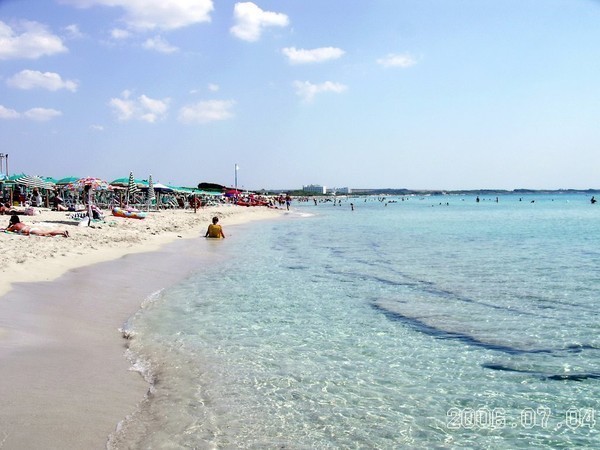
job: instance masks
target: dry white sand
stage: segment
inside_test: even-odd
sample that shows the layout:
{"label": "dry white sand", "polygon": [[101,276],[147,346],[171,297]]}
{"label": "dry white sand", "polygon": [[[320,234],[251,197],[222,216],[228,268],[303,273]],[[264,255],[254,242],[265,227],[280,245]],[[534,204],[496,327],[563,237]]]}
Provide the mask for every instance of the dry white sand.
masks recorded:
{"label": "dry white sand", "polygon": [[281,216],[282,210],[222,206],[200,210],[172,210],[150,213],[145,220],[126,219],[108,216],[106,222],[95,224],[95,228],[80,227],[63,212],[45,212],[40,215],[20,218],[26,223],[69,230],[70,238],[25,236],[0,232],[0,400],[0,448],[90,449],[106,447],[107,438],[144,397],[148,386],[139,374],[131,371],[124,353],[126,342],[117,330],[139,307],[145,297],[187,276],[185,267],[215,248],[202,238],[212,216],[218,216],[227,236],[234,225]]}
{"label": "dry white sand", "polygon": [[[0,232],[0,296],[6,293],[13,282],[46,281],[54,279],[69,269],[117,258],[127,253],[152,251],[157,249],[162,245],[178,238],[187,238],[204,235],[212,216],[218,216],[224,228],[233,225],[278,216],[283,211],[259,207],[252,208],[225,205],[200,209],[195,214],[193,210],[164,210],[148,213],[146,218],[142,220],[124,218],[107,215],[104,222],[93,223],[91,227],[77,226],[82,223],[70,218],[71,213],[50,211],[41,209],[41,214],[33,216],[20,216],[22,222],[37,228],[69,230],[70,238],[56,237],[25,236]],[[0,229],[8,226],[10,216],[0,216]]]}

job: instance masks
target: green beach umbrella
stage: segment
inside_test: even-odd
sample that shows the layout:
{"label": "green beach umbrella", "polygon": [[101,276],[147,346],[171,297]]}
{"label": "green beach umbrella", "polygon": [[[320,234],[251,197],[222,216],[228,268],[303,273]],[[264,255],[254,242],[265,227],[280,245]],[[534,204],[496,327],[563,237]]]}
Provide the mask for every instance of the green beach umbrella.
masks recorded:
{"label": "green beach umbrella", "polygon": [[52,183],[54,185],[56,185],[57,180],[55,178],[51,177],[41,177],[45,182]]}
{"label": "green beach umbrella", "polygon": [[20,173],[22,174],[14,174],[8,177],[8,181],[16,183],[19,178],[26,176],[24,173]]}
{"label": "green beach umbrella", "polygon": [[73,177],[66,177],[58,180],[55,184],[58,185],[62,186],[63,185],[67,185],[71,183],[73,183],[80,179],[82,177],[75,177],[71,176]]}

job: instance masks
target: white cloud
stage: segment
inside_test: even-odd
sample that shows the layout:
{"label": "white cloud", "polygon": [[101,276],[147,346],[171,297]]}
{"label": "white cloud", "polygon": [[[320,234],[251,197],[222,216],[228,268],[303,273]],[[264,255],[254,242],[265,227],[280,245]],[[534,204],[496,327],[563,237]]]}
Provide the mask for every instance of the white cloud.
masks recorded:
{"label": "white cloud", "polygon": [[39,107],[30,109],[21,114],[18,112],[0,105],[0,119],[15,119],[24,118],[36,121],[48,121],[54,118],[62,115],[62,112],[54,109],[44,108]]}
{"label": "white cloud", "polygon": [[23,58],[30,59],[36,59],[42,56],[65,52],[67,51],[60,37],[52,34],[45,25],[36,22],[26,21],[20,22],[15,29],[0,20],[0,60]]}
{"label": "white cloud", "polygon": [[305,102],[312,102],[317,94],[329,92],[337,93],[341,93],[347,90],[347,86],[342,84],[329,81],[319,84],[314,84],[307,81],[294,81],[294,87],[296,88],[296,92],[298,96],[302,97]]}
{"label": "white cloud", "polygon": [[116,98],[112,98],[109,102],[109,104],[113,109],[118,119],[122,121],[126,121],[134,117],[135,105],[133,101],[122,99]]}
{"label": "white cloud", "polygon": [[173,53],[178,51],[178,48],[169,44],[165,39],[160,36],[155,36],[157,37],[147,39],[144,43],[143,46],[145,49],[157,51],[161,53]]}
{"label": "white cloud", "polygon": [[337,59],[344,55],[345,53],[342,49],[331,47],[325,47],[307,50],[308,49],[297,49],[293,46],[288,48],[283,48],[282,52],[288,59],[289,63],[294,64],[317,63]]}
{"label": "white cloud", "polygon": [[264,28],[277,26],[284,27],[289,24],[289,20],[286,14],[267,11],[264,11],[255,4],[251,2],[245,2],[243,3],[236,3],[234,9],[234,17],[235,25],[229,30],[233,35],[243,40],[252,42],[257,41],[260,37]]}
{"label": "white cloud", "polygon": [[63,114],[61,112],[53,109],[43,108],[37,107],[39,108],[34,108],[30,109],[23,114],[26,118],[37,121],[48,121]]}
{"label": "white cloud", "polygon": [[104,131],[104,126],[95,124],[93,125],[91,125],[90,128],[91,130],[100,132]]}
{"label": "white cloud", "polygon": [[136,99],[131,99],[131,93],[128,91],[124,91],[121,98],[112,98],[109,102],[109,106],[111,106],[119,121],[138,120],[153,123],[165,117],[171,100],[167,98],[162,100],[153,99],[145,95],[141,95]]}
{"label": "white cloud", "polygon": [[203,22],[211,22],[210,13],[214,10],[213,0],[62,0],[62,3],[70,4],[79,7],[85,8],[98,5],[122,8],[125,12],[123,20],[129,28],[136,30],[151,30],[155,29],[172,30]]}
{"label": "white cloud", "polygon": [[203,101],[181,108],[179,115],[179,120],[184,123],[188,124],[193,123],[206,123],[216,121],[226,120],[235,117],[232,110],[235,104],[235,102],[231,100],[210,100],[208,101]]}
{"label": "white cloud", "polygon": [[159,116],[165,115],[168,109],[169,99],[162,100],[158,100],[150,98],[145,95],[141,95],[139,98],[139,103],[144,110],[152,114]]}
{"label": "white cloud", "polygon": [[215,92],[219,91],[220,88],[219,85],[212,83],[211,82],[208,86],[208,88],[211,92]]}
{"label": "white cloud", "polygon": [[112,29],[110,33],[112,38],[116,40],[121,40],[129,38],[132,34],[128,31],[123,29],[115,28],[116,29]]}
{"label": "white cloud", "polygon": [[0,119],[14,119],[19,118],[22,116],[17,111],[7,108],[1,105],[0,106]]}
{"label": "white cloud", "polygon": [[78,87],[78,83],[76,81],[68,80],[63,80],[59,74],[50,72],[43,73],[38,71],[28,70],[23,70],[7,80],[7,84],[12,87],[26,90],[38,88],[46,89],[52,91],[56,91],[62,89],[66,89],[72,92],[76,91]]}
{"label": "white cloud", "polygon": [[382,58],[378,59],[377,63],[387,68],[390,67],[394,67],[407,68],[416,65],[417,61],[414,57],[409,54],[389,54]]}
{"label": "white cloud", "polygon": [[76,24],[72,24],[63,28],[68,38],[73,39],[78,39],[84,37],[84,35],[79,29],[78,25]]}

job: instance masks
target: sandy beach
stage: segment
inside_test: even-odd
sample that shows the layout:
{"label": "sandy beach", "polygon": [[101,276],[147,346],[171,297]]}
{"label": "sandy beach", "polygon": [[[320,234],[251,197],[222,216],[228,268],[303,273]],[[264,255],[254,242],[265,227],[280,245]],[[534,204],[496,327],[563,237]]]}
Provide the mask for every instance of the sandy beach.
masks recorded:
{"label": "sandy beach", "polygon": [[[279,217],[283,211],[263,208],[221,206],[197,210],[171,210],[149,213],[145,220],[137,220],[107,216],[104,222],[95,223],[93,228],[80,226],[64,212],[45,211],[35,216],[22,216],[21,221],[40,227],[68,229],[70,237],[41,237],[0,233],[0,396],[3,400],[0,407],[0,447],[9,449],[30,448],[62,449],[105,448],[109,437],[120,421],[133,412],[146,393],[148,386],[139,373],[131,370],[131,364],[124,355],[127,343],[118,330],[148,296],[186,276],[189,268],[203,258],[218,257],[218,248],[207,243],[203,236],[210,219],[218,215],[228,237],[238,224]],[[7,226],[9,216],[0,216],[5,221]]]}

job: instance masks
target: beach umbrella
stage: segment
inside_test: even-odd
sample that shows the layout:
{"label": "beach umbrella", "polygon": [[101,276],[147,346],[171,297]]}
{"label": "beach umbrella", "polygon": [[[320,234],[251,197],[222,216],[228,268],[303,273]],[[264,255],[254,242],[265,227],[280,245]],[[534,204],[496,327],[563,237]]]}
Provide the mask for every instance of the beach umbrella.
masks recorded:
{"label": "beach umbrella", "polygon": [[[129,184],[129,179],[130,178],[126,177],[124,178],[120,178],[116,179],[109,183],[111,186],[116,187],[122,187],[127,189]],[[138,188],[142,188],[148,184],[143,180],[138,179],[134,179],[134,183],[136,184]]]}
{"label": "beach umbrella", "polygon": [[138,188],[135,178],[134,180],[133,172],[130,172],[127,189],[127,199],[126,203],[129,204],[129,202],[133,195],[138,192]]}
{"label": "beach umbrella", "polygon": [[19,174],[14,174],[9,176],[8,179],[8,180],[16,183],[16,181],[17,179],[22,177],[26,175],[23,173]]}
{"label": "beach umbrella", "polygon": [[51,183],[55,186],[58,180],[52,177],[40,177],[45,181]]}
{"label": "beach umbrella", "polygon": [[82,177],[78,177],[70,176],[72,177],[67,177],[60,179],[56,182],[56,185],[63,186],[72,183],[76,182],[77,180],[81,178]]}
{"label": "beach umbrella", "polygon": [[148,184],[148,206],[150,207],[151,204],[153,200],[156,200],[156,196],[154,187],[152,179],[152,175],[149,175]]}
{"label": "beach umbrella", "polygon": [[23,175],[18,178],[14,181],[18,184],[21,184],[30,187],[34,188],[51,189],[54,187],[54,183],[45,180],[38,176]]}
{"label": "beach umbrella", "polygon": [[68,184],[66,188],[73,189],[82,189],[87,186],[89,186],[93,189],[98,190],[102,190],[111,189],[111,188],[108,182],[102,179],[94,177],[84,177],[80,178],[73,182]]}
{"label": "beach umbrella", "polygon": [[153,184],[153,187],[154,191],[163,192],[170,192],[174,191],[174,189],[161,183],[155,183],[157,184]]}

